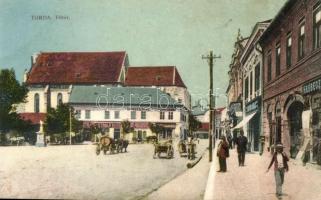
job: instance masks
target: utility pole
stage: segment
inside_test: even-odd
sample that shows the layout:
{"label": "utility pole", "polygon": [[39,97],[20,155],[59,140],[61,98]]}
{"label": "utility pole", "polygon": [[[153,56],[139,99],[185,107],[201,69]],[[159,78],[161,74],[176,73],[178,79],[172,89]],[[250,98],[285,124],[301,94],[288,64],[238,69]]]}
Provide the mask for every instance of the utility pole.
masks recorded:
{"label": "utility pole", "polygon": [[209,109],[210,113],[209,120],[209,130],[208,134],[209,138],[209,162],[213,161],[212,160],[213,142],[212,130],[213,132],[213,124],[214,126],[215,129],[215,122],[213,123],[213,105],[215,108],[215,99],[213,102],[213,71],[214,59],[217,59],[222,57],[220,56],[213,55],[213,51],[210,51],[210,54],[206,56],[202,56],[202,59],[206,59],[207,60],[209,64],[210,77],[210,81],[209,100]]}
{"label": "utility pole", "polygon": [[70,127],[69,126],[70,130],[69,128],[70,138],[70,146],[72,143],[72,135],[71,137],[72,131],[72,108],[70,107],[69,117]]}

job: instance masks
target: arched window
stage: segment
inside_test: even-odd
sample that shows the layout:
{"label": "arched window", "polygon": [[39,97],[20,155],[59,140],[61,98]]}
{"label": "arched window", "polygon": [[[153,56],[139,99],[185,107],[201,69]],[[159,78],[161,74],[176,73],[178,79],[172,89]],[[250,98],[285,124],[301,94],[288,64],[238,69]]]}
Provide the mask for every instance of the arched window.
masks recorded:
{"label": "arched window", "polygon": [[34,111],[35,113],[39,113],[39,109],[40,111],[39,106],[40,102],[39,95],[37,92],[34,96]]}
{"label": "arched window", "polygon": [[57,106],[63,103],[62,98],[62,94],[60,93],[58,93],[57,98]]}

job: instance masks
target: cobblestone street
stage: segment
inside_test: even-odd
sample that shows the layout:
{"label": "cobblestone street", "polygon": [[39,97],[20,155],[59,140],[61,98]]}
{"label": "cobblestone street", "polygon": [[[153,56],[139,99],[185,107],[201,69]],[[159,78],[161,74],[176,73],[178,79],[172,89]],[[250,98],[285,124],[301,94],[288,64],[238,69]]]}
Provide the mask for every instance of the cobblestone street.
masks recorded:
{"label": "cobblestone street", "polygon": [[[239,167],[238,164],[236,150],[230,150],[230,157],[228,158],[227,165],[228,169],[227,173],[215,173],[214,189],[210,199],[221,200],[270,200],[277,199],[275,195],[275,186],[273,166],[267,174],[266,170],[270,162],[270,158],[268,154],[261,156],[257,154],[250,153],[246,155],[245,163],[245,167]],[[321,171],[315,166],[303,166],[296,161],[290,160],[289,165],[289,172],[285,174],[285,182],[283,186],[283,194],[282,199],[287,200],[321,200],[321,194],[320,190],[321,186]],[[214,164],[217,164],[217,158],[215,156]],[[217,165],[213,168],[219,169]]]}

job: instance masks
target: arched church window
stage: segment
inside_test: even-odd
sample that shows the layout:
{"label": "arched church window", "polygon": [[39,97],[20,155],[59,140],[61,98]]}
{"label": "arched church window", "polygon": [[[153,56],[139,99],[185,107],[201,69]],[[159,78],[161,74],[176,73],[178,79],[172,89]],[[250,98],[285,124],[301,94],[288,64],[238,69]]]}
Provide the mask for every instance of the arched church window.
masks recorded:
{"label": "arched church window", "polygon": [[34,96],[34,111],[35,113],[39,113],[40,109],[39,110],[40,102],[39,95],[37,92]]}
{"label": "arched church window", "polygon": [[62,98],[62,94],[60,93],[58,93],[57,98],[57,105],[59,105],[63,103]]}

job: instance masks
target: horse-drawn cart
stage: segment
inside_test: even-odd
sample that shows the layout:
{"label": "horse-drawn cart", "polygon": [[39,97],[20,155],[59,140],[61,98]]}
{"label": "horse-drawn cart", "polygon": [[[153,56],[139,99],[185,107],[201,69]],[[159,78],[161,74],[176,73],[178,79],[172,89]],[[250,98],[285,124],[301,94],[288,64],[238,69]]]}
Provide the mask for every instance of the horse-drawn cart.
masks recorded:
{"label": "horse-drawn cart", "polygon": [[102,136],[97,144],[96,150],[96,154],[99,155],[102,150],[106,156],[108,150],[109,151],[111,155],[112,154],[116,152],[118,153],[121,152],[127,152],[127,148],[129,143],[128,140],[121,139],[115,140],[114,139],[107,136]]}
{"label": "horse-drawn cart", "polygon": [[165,153],[167,158],[173,158],[174,156],[174,149],[172,144],[172,140],[168,140],[166,141],[165,141],[154,143],[154,154],[153,158],[156,158],[156,154],[157,155],[159,159],[161,157],[161,153]]}

